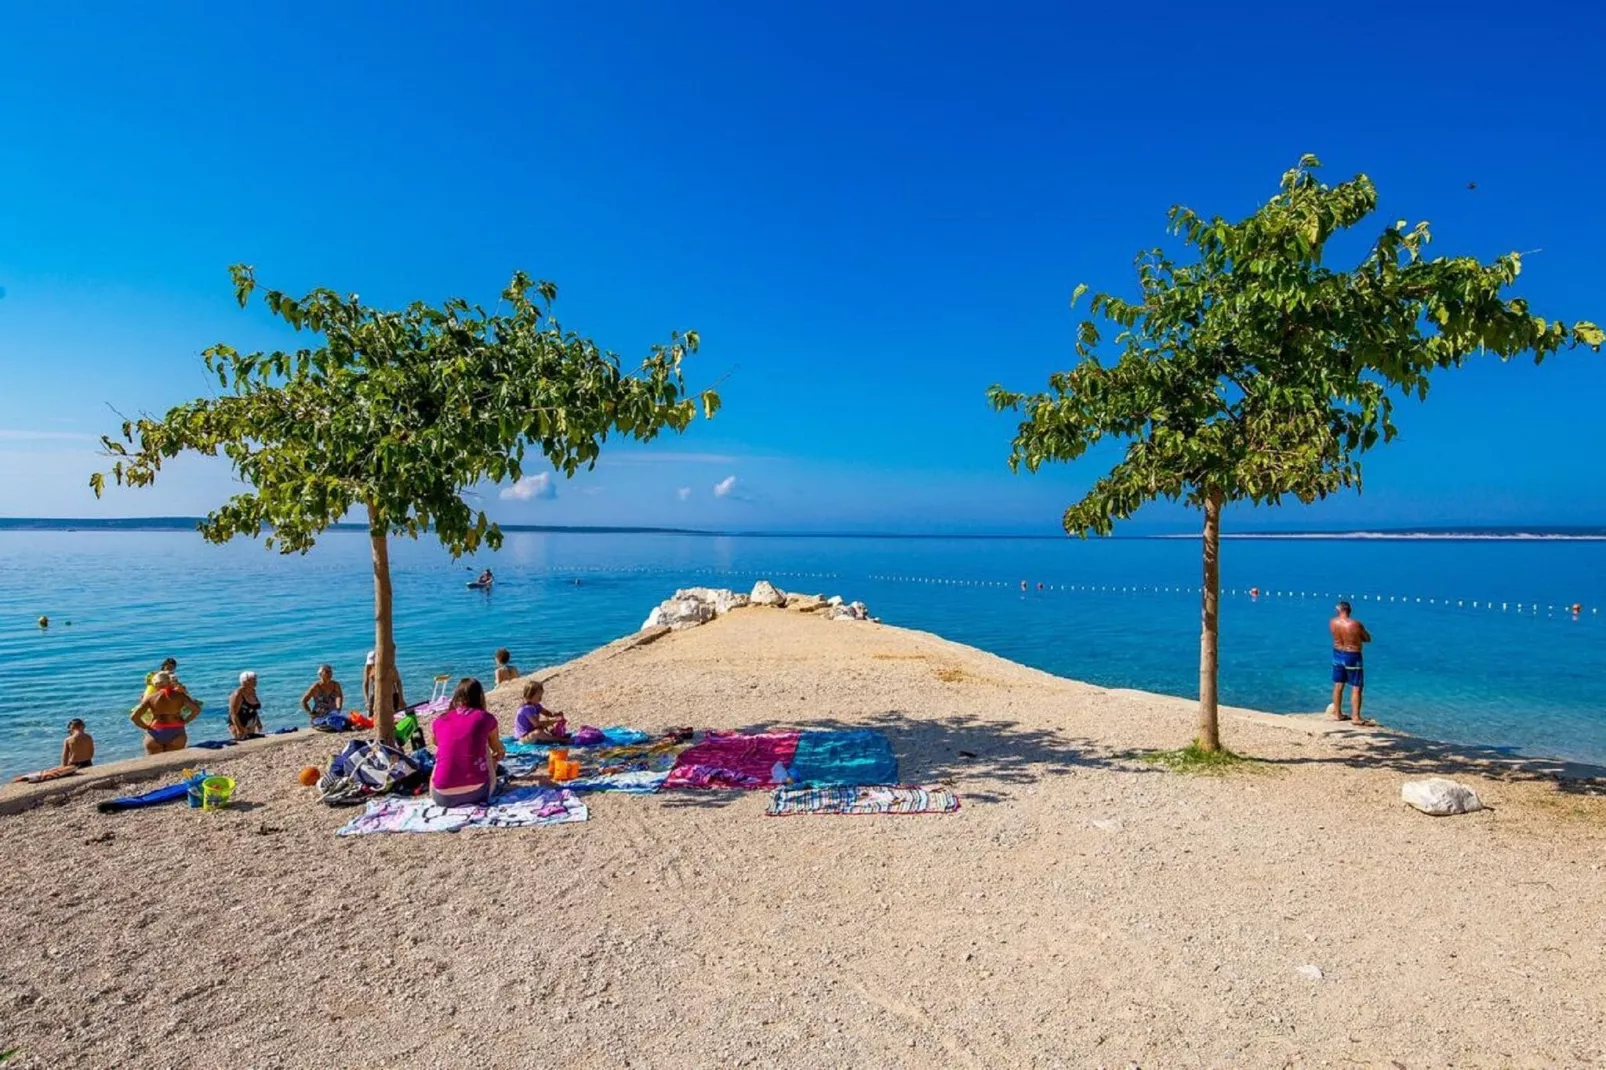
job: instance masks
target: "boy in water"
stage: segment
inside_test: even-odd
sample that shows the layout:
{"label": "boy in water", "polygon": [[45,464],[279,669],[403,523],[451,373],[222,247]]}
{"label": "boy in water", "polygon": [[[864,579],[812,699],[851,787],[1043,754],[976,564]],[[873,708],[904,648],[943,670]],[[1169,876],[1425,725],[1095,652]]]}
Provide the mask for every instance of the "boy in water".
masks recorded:
{"label": "boy in water", "polygon": [[80,718],[73,718],[67,724],[67,735],[64,741],[60,762],[61,766],[73,766],[80,769],[91,767],[93,761],[94,745],[92,737],[87,733],[85,722]]}
{"label": "boy in water", "polygon": [[1337,614],[1330,622],[1330,632],[1333,643],[1333,690],[1330,714],[1334,719],[1343,720],[1342,706],[1343,692],[1347,684],[1351,689],[1351,719],[1356,725],[1374,726],[1377,722],[1362,717],[1364,678],[1362,646],[1373,639],[1367,629],[1351,616],[1352,608],[1348,601],[1340,601],[1335,609]]}

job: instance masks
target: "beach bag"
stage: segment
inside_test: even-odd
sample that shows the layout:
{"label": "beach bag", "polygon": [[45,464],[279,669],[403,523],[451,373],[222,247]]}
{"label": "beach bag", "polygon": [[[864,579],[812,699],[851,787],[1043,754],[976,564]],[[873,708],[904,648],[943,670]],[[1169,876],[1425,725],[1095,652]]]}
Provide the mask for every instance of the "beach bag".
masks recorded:
{"label": "beach bag", "polygon": [[330,732],[344,732],[351,728],[349,720],[344,714],[337,712],[332,712],[312,722],[312,728],[317,731]]}
{"label": "beach bag", "polygon": [[350,777],[371,793],[378,794],[397,792],[409,792],[421,781],[420,767],[398,749],[375,742],[366,744],[349,762]]}

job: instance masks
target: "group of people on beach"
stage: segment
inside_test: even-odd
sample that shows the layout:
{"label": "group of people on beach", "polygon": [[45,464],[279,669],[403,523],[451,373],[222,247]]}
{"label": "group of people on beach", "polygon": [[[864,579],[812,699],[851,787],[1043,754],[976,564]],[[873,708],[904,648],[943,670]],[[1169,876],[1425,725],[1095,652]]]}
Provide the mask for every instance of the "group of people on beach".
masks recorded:
{"label": "group of people on beach", "polygon": [[[185,749],[189,745],[188,728],[201,712],[203,703],[191,695],[177,676],[178,659],[169,657],[154,671],[146,675],[143,695],[130,714],[130,720],[144,735],[144,752],[152,755]],[[228,699],[228,730],[234,740],[256,739],[264,735],[261,700],[258,693],[258,675],[252,670],[240,672],[237,685]],[[300,708],[312,725],[345,711],[347,696],[330,663],[318,666],[316,677],[300,698]],[[69,721],[60,764],[87,767],[92,763],[94,744],[82,718]],[[364,710],[373,711],[378,676],[375,652],[367,654],[362,685]],[[520,677],[519,670],[512,664],[510,652],[504,647],[495,651],[495,680],[498,685]],[[398,711],[408,708],[399,676],[392,681],[391,708]]]}

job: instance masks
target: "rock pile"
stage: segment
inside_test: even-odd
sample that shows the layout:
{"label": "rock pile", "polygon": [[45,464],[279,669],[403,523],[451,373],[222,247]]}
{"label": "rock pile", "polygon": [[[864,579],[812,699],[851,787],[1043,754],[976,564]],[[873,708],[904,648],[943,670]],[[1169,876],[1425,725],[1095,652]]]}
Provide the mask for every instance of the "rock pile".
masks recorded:
{"label": "rock pile", "polygon": [[643,630],[664,625],[678,631],[694,627],[736,609],[751,606],[779,608],[806,613],[817,613],[833,620],[872,620],[863,602],[846,602],[839,596],[826,597],[820,594],[788,594],[766,580],[759,580],[748,595],[723,589],[701,587],[677,590],[674,595],[653,609],[642,626]]}

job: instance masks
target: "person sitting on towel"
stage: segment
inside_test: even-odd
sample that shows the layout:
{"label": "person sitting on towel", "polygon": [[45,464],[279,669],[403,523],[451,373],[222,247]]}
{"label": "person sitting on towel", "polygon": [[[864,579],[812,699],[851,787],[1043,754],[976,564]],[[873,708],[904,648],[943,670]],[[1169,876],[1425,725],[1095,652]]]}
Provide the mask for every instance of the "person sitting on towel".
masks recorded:
{"label": "person sitting on towel", "polygon": [[92,737],[87,733],[85,722],[80,718],[73,718],[67,724],[67,735],[64,741],[60,762],[60,766],[71,766],[81,769],[90,767],[93,761],[94,745]]}
{"label": "person sitting on towel", "polygon": [[566,719],[562,713],[548,710],[542,705],[544,686],[540,681],[530,680],[523,689],[524,703],[517,712],[515,724],[515,737],[522,743],[568,743],[570,738],[566,726]]}
{"label": "person sitting on towel", "polygon": [[454,692],[449,708],[434,719],[430,726],[435,741],[435,762],[430,781],[430,792],[433,803],[445,807],[481,805],[488,803],[495,789],[496,763],[505,756],[497,721],[486,710],[484,689],[477,679],[463,678]]}

